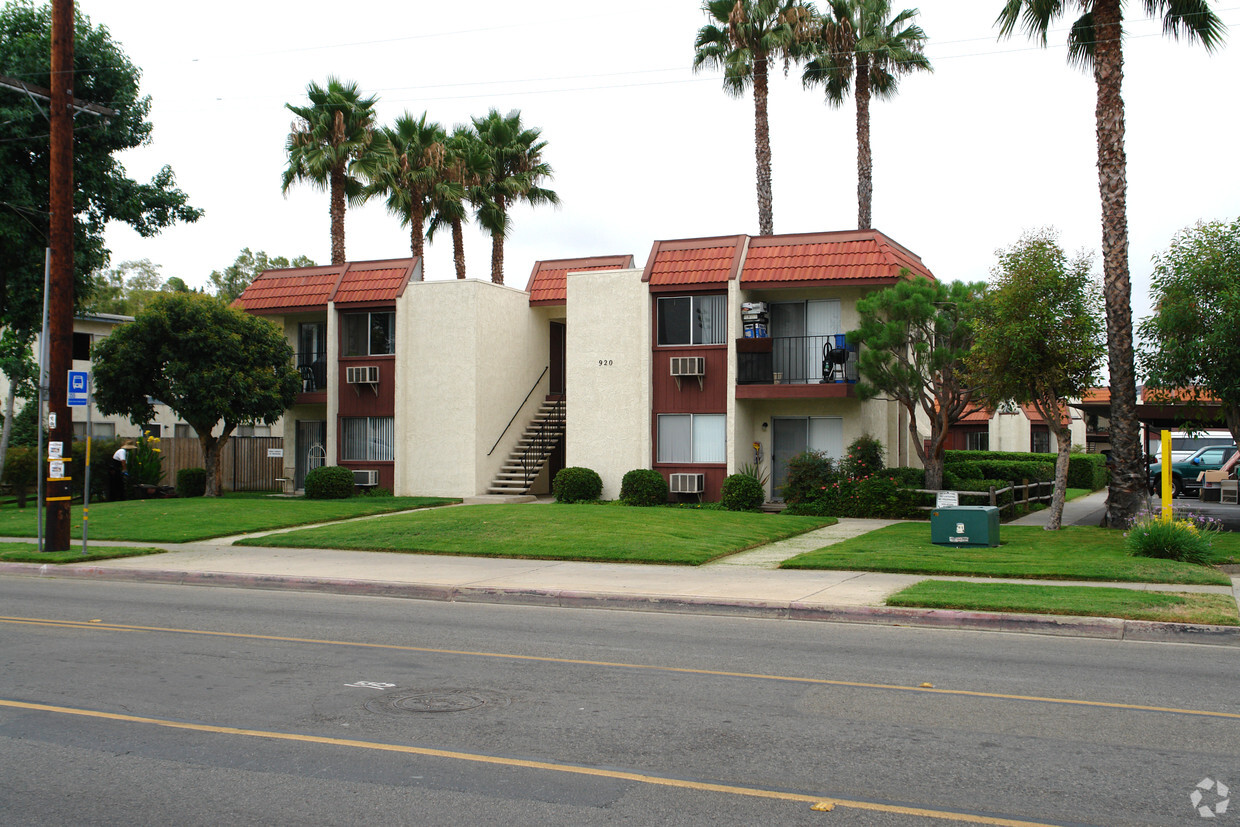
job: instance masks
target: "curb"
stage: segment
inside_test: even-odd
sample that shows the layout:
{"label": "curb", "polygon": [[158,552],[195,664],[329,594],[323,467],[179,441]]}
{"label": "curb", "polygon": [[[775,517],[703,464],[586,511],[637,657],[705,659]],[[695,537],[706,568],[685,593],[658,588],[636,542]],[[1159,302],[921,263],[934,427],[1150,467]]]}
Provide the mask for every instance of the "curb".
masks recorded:
{"label": "curb", "polygon": [[113,569],[94,566],[55,566],[33,563],[0,563],[0,573],[23,576],[76,578],[181,585],[244,588],[457,602],[675,613],[1032,634],[1118,640],[1240,646],[1240,627],[1086,617],[893,607],[834,607],[795,601],[789,602],[625,594],[564,590],[447,586],[344,579],[131,569]]}

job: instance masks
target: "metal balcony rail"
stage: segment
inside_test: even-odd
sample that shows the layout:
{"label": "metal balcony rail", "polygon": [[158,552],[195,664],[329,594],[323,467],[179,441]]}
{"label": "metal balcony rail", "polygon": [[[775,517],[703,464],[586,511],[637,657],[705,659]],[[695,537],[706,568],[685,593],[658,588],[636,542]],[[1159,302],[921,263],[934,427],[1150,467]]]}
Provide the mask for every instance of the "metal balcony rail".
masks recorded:
{"label": "metal balcony rail", "polygon": [[327,389],[327,351],[312,351],[310,352],[297,352],[295,359],[295,364],[302,377],[303,392],[309,392]]}

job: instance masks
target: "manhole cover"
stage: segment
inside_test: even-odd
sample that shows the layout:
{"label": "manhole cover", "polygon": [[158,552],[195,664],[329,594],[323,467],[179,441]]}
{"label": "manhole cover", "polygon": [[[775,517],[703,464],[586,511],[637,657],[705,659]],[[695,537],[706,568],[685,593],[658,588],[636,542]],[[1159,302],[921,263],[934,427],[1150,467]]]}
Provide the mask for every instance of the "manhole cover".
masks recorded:
{"label": "manhole cover", "polygon": [[392,692],[366,702],[367,709],[374,712],[397,713],[431,713],[467,711],[484,707],[507,706],[509,701],[499,694],[485,690],[449,688],[432,690]]}

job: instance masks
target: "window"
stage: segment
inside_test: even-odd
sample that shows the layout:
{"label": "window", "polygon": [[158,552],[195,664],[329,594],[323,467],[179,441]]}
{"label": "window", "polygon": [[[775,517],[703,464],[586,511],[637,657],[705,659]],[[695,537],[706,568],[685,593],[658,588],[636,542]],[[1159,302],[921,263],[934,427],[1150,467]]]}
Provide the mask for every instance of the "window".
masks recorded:
{"label": "window", "polygon": [[1031,452],[1036,453],[1051,453],[1049,429],[1045,426],[1034,426],[1031,431]]}
{"label": "window", "polygon": [[709,295],[658,298],[658,342],[659,346],[672,345],[698,345],[721,344],[725,342],[727,322],[726,313],[727,295]]}
{"label": "window", "polygon": [[343,316],[344,338],[344,356],[369,356],[394,354],[395,348],[394,311],[383,311],[379,312],[347,314]]}
{"label": "window", "polygon": [[393,417],[346,417],[342,420],[342,438],[341,459],[347,461],[393,461],[394,421]]}
{"label": "window", "polygon": [[[92,422],[92,439],[111,439],[115,438],[115,424],[110,422]],[[86,422],[73,422],[73,434],[75,440],[86,439]]]}
{"label": "window", "polygon": [[658,462],[663,463],[726,463],[726,414],[665,414],[658,416]]}
{"label": "window", "polygon": [[89,361],[92,339],[91,334],[85,333],[74,332],[72,338],[72,361]]}
{"label": "window", "polygon": [[976,451],[989,451],[989,435],[988,431],[971,431],[967,433],[967,443],[966,441],[967,450]]}
{"label": "window", "polygon": [[174,425],[174,437],[179,439],[188,438],[198,439],[198,434],[188,423],[178,423]]}
{"label": "window", "polygon": [[247,425],[239,425],[235,430],[233,435],[240,437],[271,437],[271,429],[269,425],[261,424],[249,424]]}

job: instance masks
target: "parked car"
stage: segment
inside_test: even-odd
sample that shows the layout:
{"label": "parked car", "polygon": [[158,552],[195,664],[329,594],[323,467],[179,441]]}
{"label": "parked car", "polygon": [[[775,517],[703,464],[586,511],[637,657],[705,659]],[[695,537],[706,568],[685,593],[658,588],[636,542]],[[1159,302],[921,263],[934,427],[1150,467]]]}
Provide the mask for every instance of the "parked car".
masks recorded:
{"label": "parked car", "polygon": [[[1201,485],[1197,478],[1202,472],[1218,470],[1237,453],[1237,448],[1234,444],[1229,446],[1213,446],[1201,448],[1184,461],[1171,463],[1171,471],[1173,496],[1178,497],[1199,493]],[[1150,472],[1150,491],[1157,494],[1161,485],[1162,463],[1154,463],[1149,466]]]}

